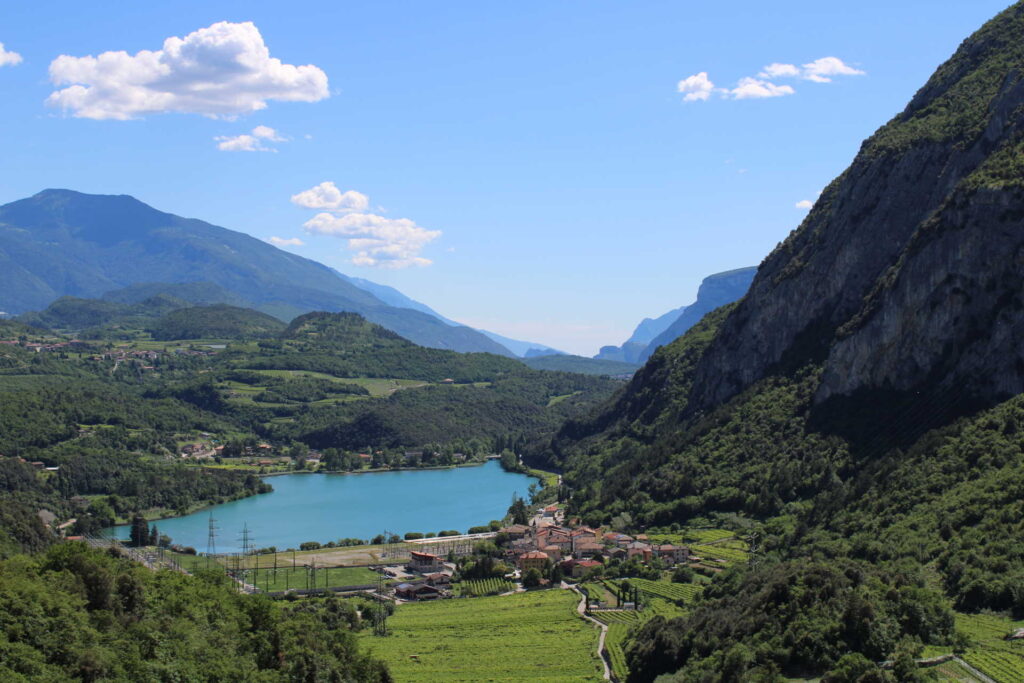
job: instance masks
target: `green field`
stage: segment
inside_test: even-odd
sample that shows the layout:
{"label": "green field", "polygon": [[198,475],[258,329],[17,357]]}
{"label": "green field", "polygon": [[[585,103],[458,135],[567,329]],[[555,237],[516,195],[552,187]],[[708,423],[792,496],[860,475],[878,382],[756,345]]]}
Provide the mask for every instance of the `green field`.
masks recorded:
{"label": "green field", "polygon": [[573,591],[549,590],[497,597],[443,600],[426,603],[400,605],[388,621],[389,637],[377,637],[365,631],[360,634],[363,647],[387,663],[396,681],[406,682],[469,681],[522,681],[539,682],[602,681],[602,668],[596,653],[599,631],[575,612],[579,597]]}
{"label": "green field", "polygon": [[283,567],[276,570],[270,569],[249,570],[246,574],[246,582],[254,585],[261,590],[270,592],[294,589],[336,588],[345,586],[376,585],[381,574],[362,567],[335,567],[319,568],[313,571],[303,567]]}
{"label": "green field", "polygon": [[628,580],[631,585],[637,588],[649,598],[661,598],[682,605],[691,603],[696,596],[701,591],[701,587],[693,584],[685,584],[660,581],[652,581],[644,579],[632,578]]}
{"label": "green field", "polygon": [[506,580],[497,578],[463,581],[457,584],[453,587],[457,595],[468,597],[477,597],[491,595],[495,595],[515,590],[516,584]]}
{"label": "green field", "polygon": [[378,397],[387,396],[401,389],[416,388],[426,386],[430,383],[421,380],[373,378],[360,377],[354,378],[341,378],[321,372],[294,370],[252,370],[273,377],[325,379],[341,383],[360,385],[367,389],[372,397]]}
{"label": "green field", "polygon": [[970,639],[971,645],[961,658],[972,666],[1000,683],[1018,683],[1024,680],[1024,641],[1008,641],[1003,638],[1015,629],[1024,627],[1024,621],[1012,621],[1007,618],[981,614],[977,615],[956,614],[956,627]]}
{"label": "green field", "polygon": [[745,542],[737,540],[731,540],[711,545],[694,545],[690,546],[691,552],[698,556],[708,560],[717,560],[725,565],[744,563],[749,560],[749,553]]}
{"label": "green field", "polygon": [[649,541],[657,543],[668,543],[684,545],[693,544],[706,544],[734,537],[736,532],[722,529],[684,529],[677,533],[653,533],[649,534]]}

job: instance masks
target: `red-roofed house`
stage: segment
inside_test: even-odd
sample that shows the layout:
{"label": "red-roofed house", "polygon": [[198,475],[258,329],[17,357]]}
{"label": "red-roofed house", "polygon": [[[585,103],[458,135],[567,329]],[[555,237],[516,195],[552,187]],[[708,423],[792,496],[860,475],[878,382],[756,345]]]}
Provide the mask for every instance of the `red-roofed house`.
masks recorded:
{"label": "red-roofed house", "polygon": [[548,555],[540,551],[532,551],[524,553],[518,557],[517,563],[521,571],[525,572],[532,568],[538,569],[540,571],[544,571],[549,561]]}
{"label": "red-roofed house", "polygon": [[412,570],[422,572],[435,572],[443,567],[443,559],[437,556],[429,553],[413,551],[410,554],[410,559],[409,566]]}
{"label": "red-roofed house", "polygon": [[571,574],[573,578],[581,578],[589,571],[597,567],[602,567],[601,563],[594,560],[575,560],[572,565]]}

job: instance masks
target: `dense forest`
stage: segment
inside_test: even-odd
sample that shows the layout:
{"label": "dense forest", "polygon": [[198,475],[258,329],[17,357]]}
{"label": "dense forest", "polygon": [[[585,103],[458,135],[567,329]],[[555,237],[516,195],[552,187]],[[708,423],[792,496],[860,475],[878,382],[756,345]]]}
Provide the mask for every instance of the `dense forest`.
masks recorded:
{"label": "dense forest", "polygon": [[228,680],[294,681],[353,681],[383,683],[392,680],[385,666],[358,651],[353,632],[362,627],[361,610],[352,603],[329,598],[292,603],[276,602],[266,597],[241,595],[227,585],[223,574],[188,576],[168,571],[154,573],[137,564],[76,543],[63,543],[34,556],[16,555],[0,560],[0,678],[7,681],[114,680],[155,681]]}

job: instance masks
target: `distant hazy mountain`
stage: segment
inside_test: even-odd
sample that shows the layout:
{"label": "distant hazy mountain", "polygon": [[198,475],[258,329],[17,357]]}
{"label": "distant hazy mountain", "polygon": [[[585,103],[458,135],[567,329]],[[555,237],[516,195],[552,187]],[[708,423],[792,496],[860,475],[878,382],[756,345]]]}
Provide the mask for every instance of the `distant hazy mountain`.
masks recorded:
{"label": "distant hazy mountain", "polygon": [[[361,278],[348,276],[336,271],[339,276],[356,286],[369,292],[391,306],[413,309],[433,316],[449,325],[456,326],[462,325],[442,315],[427,305],[413,299],[392,287],[380,284]],[[538,350],[538,355],[559,354],[563,352],[539,343],[517,340],[482,329],[476,329],[482,334],[501,345],[519,357],[528,357],[531,350]]]}
{"label": "distant hazy mountain", "polygon": [[[642,365],[656,348],[677,338],[713,308],[736,300],[744,295],[757,268],[750,267],[719,273],[705,278],[700,287],[697,301],[689,306],[682,306],[654,318],[646,318],[640,322],[629,339],[620,346],[603,346],[594,358],[600,360],[609,360]],[[695,309],[687,313],[690,308]]]}
{"label": "distant hazy mountain", "polygon": [[689,306],[685,307],[681,314],[663,331],[651,341],[637,359],[641,363],[645,362],[658,347],[673,341],[682,335],[711,311],[719,307],[736,301],[745,295],[757,271],[757,267],[747,267],[710,275],[704,279],[699,287],[696,301]]}
{"label": "distant hazy mountain", "polygon": [[633,343],[647,345],[668,328],[686,310],[687,306],[682,306],[666,313],[656,318],[645,318],[637,327],[626,343]]}
{"label": "distant hazy mountain", "polygon": [[393,306],[315,261],[291,254],[245,234],[157,210],[129,196],[89,195],[67,190],[46,190],[32,197],[0,206],[0,310],[13,314],[42,309],[61,296],[97,298],[109,292],[146,283],[211,283],[247,301],[255,308],[286,321],[302,313],[316,310],[356,312],[420,345],[462,351],[481,351],[512,356],[505,347],[473,329],[446,323],[421,310]]}
{"label": "distant hazy mountain", "polygon": [[478,329],[478,331],[493,340],[501,344],[521,358],[528,358],[538,354],[543,355],[565,355],[563,351],[534,342],[523,341],[510,338],[486,330]]}
{"label": "distant hazy mountain", "polygon": [[630,337],[620,346],[603,346],[594,358],[601,360],[608,360],[639,364],[649,343],[669,327],[686,310],[687,306],[682,306],[654,318],[645,318],[639,323]]}

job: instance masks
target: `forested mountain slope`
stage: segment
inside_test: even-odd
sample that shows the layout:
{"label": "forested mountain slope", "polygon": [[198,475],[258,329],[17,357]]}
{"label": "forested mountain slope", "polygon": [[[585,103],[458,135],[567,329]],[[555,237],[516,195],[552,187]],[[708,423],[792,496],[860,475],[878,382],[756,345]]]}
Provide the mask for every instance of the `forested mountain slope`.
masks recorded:
{"label": "forested mountain slope", "polygon": [[612,401],[586,419],[568,422],[548,446],[536,448],[531,458],[563,465],[575,508],[592,524],[618,519],[638,529],[718,515],[759,528],[763,545],[756,566],[728,571],[687,619],[650,621],[635,640],[630,660],[633,681],[678,671],[669,681],[774,680],[777,675],[822,675],[850,653],[876,662],[913,649],[913,642],[967,647],[953,630],[950,608],[1024,611],[1024,546],[1020,543],[1024,471],[1021,394],[1024,384],[1024,260],[1024,40],[1024,4],[1017,2],[968,39],[900,114],[865,142],[850,168],[827,188],[803,224],[763,262],[745,298],[706,317],[683,337],[659,350]]}

